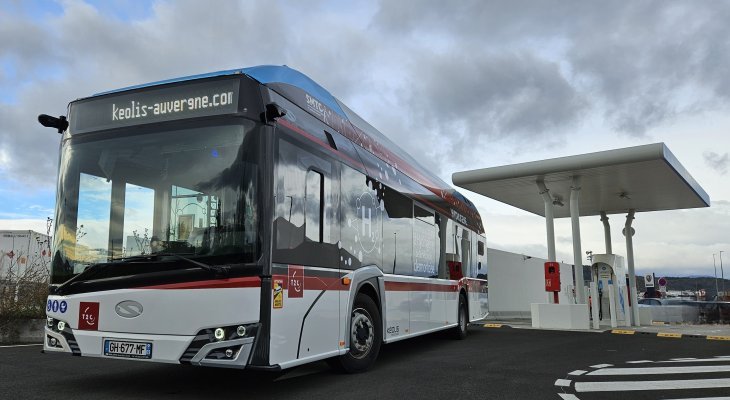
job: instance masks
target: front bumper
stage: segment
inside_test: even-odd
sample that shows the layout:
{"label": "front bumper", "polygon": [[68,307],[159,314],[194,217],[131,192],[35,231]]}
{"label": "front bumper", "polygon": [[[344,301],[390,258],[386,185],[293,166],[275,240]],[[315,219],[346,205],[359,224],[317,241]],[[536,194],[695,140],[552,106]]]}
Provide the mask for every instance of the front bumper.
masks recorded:
{"label": "front bumper", "polygon": [[152,354],[150,359],[132,359],[139,361],[235,368],[245,368],[249,362],[257,329],[249,329],[250,334],[243,337],[229,335],[223,340],[214,340],[211,329],[203,329],[196,336],[174,335],[139,334],[97,331],[73,330],[67,326],[61,331],[45,326],[44,353],[66,354],[80,356],[121,359],[131,359],[127,358],[103,355],[104,339],[112,339],[135,342],[147,342],[152,343]]}

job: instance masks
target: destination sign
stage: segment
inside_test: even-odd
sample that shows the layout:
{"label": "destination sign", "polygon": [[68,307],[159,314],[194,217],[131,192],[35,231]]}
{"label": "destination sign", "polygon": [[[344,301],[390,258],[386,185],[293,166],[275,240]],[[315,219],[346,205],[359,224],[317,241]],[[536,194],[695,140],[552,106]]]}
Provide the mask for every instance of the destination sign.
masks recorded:
{"label": "destination sign", "polygon": [[188,83],[172,87],[152,88],[130,93],[123,93],[78,101],[71,104],[69,120],[72,135],[93,131],[190,118],[234,113],[238,111],[239,79],[228,79],[208,82]]}

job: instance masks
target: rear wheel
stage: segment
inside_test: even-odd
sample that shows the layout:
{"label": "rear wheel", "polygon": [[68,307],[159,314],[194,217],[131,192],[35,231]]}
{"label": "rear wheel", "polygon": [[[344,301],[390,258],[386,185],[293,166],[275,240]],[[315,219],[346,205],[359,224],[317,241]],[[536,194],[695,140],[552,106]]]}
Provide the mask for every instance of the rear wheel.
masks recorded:
{"label": "rear wheel", "polygon": [[337,358],[331,360],[329,364],[334,367],[348,373],[355,373],[362,372],[370,368],[374,363],[377,358],[382,341],[382,328],[379,310],[374,300],[368,296],[361,293],[356,296],[351,315],[349,327],[349,351],[345,354]]}
{"label": "rear wheel", "polygon": [[459,294],[458,317],[458,321],[456,326],[453,331],[453,338],[460,340],[466,338],[467,334],[467,329],[468,321],[466,301],[464,294]]}

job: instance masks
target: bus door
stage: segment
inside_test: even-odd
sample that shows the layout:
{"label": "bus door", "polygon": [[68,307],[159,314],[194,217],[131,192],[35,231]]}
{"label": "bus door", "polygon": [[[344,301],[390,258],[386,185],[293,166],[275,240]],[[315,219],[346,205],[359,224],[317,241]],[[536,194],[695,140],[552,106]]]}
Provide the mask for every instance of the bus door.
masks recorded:
{"label": "bus door", "polygon": [[339,168],[337,164],[304,144],[281,138],[278,142],[278,158],[275,182],[275,208],[272,276],[273,294],[271,316],[271,364],[279,364],[338,351],[340,336],[340,305],[341,275],[339,267],[340,261],[338,246],[340,235],[338,224],[339,184]]}

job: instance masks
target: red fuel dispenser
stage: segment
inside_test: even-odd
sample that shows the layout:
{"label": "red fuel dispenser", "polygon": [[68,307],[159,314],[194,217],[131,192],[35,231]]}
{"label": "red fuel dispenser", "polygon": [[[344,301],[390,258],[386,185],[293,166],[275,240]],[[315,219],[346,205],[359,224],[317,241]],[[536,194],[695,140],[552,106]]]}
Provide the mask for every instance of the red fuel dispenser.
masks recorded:
{"label": "red fuel dispenser", "polygon": [[554,303],[559,304],[558,293],[560,290],[561,285],[560,278],[560,264],[557,262],[545,262],[544,266],[545,282],[545,292],[553,292],[554,296]]}

